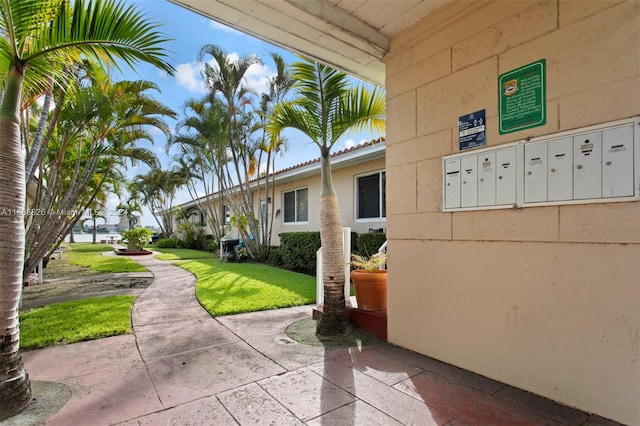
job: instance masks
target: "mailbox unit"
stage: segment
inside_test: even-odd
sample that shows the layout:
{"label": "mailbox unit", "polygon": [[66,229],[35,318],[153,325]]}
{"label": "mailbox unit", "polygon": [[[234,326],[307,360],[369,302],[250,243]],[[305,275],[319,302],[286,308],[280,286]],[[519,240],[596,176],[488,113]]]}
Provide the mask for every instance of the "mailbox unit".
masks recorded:
{"label": "mailbox unit", "polygon": [[640,199],[639,120],[635,118],[546,136],[524,141],[443,157],[443,211],[457,211],[581,203],[628,201]]}

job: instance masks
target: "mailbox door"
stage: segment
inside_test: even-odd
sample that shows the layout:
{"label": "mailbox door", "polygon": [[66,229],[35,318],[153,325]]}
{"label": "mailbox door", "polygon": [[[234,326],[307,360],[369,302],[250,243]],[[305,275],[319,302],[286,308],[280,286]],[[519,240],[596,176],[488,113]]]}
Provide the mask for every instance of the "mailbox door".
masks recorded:
{"label": "mailbox door", "polygon": [[525,156],[524,165],[524,199],[526,203],[547,202],[547,141],[537,143],[527,144],[524,147]]}
{"label": "mailbox door", "polygon": [[516,148],[512,147],[496,151],[496,173],[497,177],[496,184],[496,205],[515,204],[516,202]]}
{"label": "mailbox door", "polygon": [[549,141],[547,149],[548,161],[548,201],[564,201],[573,199],[573,139],[569,137],[555,140]]}
{"label": "mailbox door", "polygon": [[453,158],[451,159],[446,159],[444,163],[445,173],[445,208],[449,209],[452,208],[459,208],[461,200],[460,185],[461,181],[460,176],[460,158]]}
{"label": "mailbox door", "polygon": [[477,183],[478,185],[477,166],[477,155],[469,155],[461,158],[461,178],[462,182],[461,187],[461,207],[474,207],[478,205],[478,191]]}
{"label": "mailbox door", "polygon": [[478,155],[478,206],[491,206],[496,204],[496,156],[495,152],[486,152],[488,153]]}
{"label": "mailbox door", "polygon": [[600,198],[602,193],[602,173],[601,160],[602,156],[601,139],[601,132],[595,132],[573,137],[574,168],[573,172],[574,178],[574,199],[578,200],[583,199],[591,199]]}
{"label": "mailbox door", "polygon": [[626,126],[604,130],[602,134],[602,197],[621,197],[634,195],[633,161],[634,157],[633,134],[633,126]]}

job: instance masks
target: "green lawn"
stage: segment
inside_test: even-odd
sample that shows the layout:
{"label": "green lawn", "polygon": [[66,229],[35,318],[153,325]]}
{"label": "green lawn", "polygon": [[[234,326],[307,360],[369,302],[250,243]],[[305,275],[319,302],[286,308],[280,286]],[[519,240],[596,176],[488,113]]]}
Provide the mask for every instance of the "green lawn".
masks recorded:
{"label": "green lawn", "polygon": [[129,333],[131,332],[131,309],[136,296],[109,296],[58,303],[25,311],[20,313],[20,321],[21,349],[34,349],[57,344],[65,344]]}
{"label": "green lawn", "polygon": [[247,263],[223,263],[216,259],[198,259],[181,262],[177,265],[191,272],[197,277],[196,296],[205,309],[213,316],[249,312],[309,304],[315,302],[315,277],[280,269],[263,264]]}
{"label": "green lawn", "polygon": [[69,250],[65,250],[63,256],[68,256],[69,263],[89,268],[94,271],[105,273],[138,272],[146,272],[146,269],[130,258],[123,256],[103,256],[102,252],[114,250],[111,246],[102,244],[82,243],[72,243]]}
{"label": "green lawn", "polygon": [[196,250],[181,248],[159,248],[161,249],[154,248],[153,250],[160,253],[155,254],[155,257],[161,260],[167,261],[171,260],[190,259],[217,259],[217,257],[214,253]]}

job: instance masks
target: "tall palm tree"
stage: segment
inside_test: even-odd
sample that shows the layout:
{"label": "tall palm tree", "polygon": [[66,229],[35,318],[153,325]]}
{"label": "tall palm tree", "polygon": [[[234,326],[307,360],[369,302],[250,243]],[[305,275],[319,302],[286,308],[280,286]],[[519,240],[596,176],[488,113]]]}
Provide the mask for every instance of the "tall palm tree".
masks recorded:
{"label": "tall palm tree", "polygon": [[149,208],[152,215],[160,227],[162,232],[165,237],[171,237],[174,232],[172,214],[174,213],[173,204],[175,192],[186,184],[187,178],[180,169],[166,170],[156,168],[148,171],[148,173],[135,176],[133,180],[136,190],[141,196],[141,201]]}
{"label": "tall palm tree", "polygon": [[55,98],[61,103],[56,105],[57,120],[43,141],[44,155],[38,165],[40,172],[31,184],[38,189],[31,206],[42,211],[63,211],[71,213],[54,215],[39,215],[26,218],[26,252],[24,272],[25,277],[38,262],[59,244],[61,240],[80,218],[80,214],[97,201],[100,194],[117,193],[128,161],[133,164],[140,161],[152,167],[158,167],[158,159],[152,151],[136,146],[137,141],[144,139],[154,141],[148,129],[152,127],[169,134],[168,126],[161,118],[175,115],[170,109],[154,100],[147,92],[158,88],[155,84],[145,81],[122,81],[114,83],[103,69],[87,62],[81,67],[77,67],[79,72],[67,81],[67,96]]}
{"label": "tall palm tree", "polygon": [[[258,111],[262,121],[262,139],[259,144],[260,154],[257,164],[261,165],[262,153],[266,153],[264,184],[264,212],[261,205],[261,231],[263,248],[265,257],[268,258],[271,245],[271,238],[273,226],[275,206],[274,202],[269,203],[269,199],[275,199],[275,184],[273,184],[275,168],[275,162],[276,154],[286,150],[286,140],[282,133],[272,134],[266,131],[266,122],[276,106],[283,101],[294,83],[291,73],[282,56],[277,53],[270,53],[276,67],[276,75],[269,78],[269,92],[262,94]],[[260,188],[258,188],[258,196],[260,199]],[[271,204],[271,208],[269,212],[269,204]]]}
{"label": "tall palm tree", "polygon": [[118,59],[129,65],[141,61],[150,63],[170,73],[175,71],[166,60],[166,55],[161,45],[169,39],[155,30],[158,25],[146,21],[143,14],[134,6],[128,6],[115,0],[76,1],[48,0],[0,0],[0,69],[7,76],[0,76],[0,82],[4,87],[0,116],[0,211],[0,232],[3,237],[0,241],[0,309],[0,420],[7,418],[22,410],[31,400],[30,383],[18,351],[19,339],[18,306],[21,292],[25,239],[22,213],[25,206],[25,162],[20,137],[20,112],[23,89],[33,92],[45,93],[52,77],[61,77],[64,64],[80,62],[83,56],[113,63]]}
{"label": "tall palm tree", "polygon": [[[252,65],[263,63],[256,55],[242,56],[235,61],[230,60],[228,54],[218,46],[211,44],[207,44],[201,48],[198,60],[203,64],[205,83],[209,91],[213,95],[220,94],[226,104],[228,117],[228,149],[232,157],[236,176],[235,176],[241,202],[237,203],[233,196],[227,197],[227,201],[235,213],[249,220],[249,229],[251,234],[256,237],[259,233],[253,210],[252,192],[247,186],[248,163],[244,161],[250,151],[244,142],[249,141],[243,137],[242,121],[245,106],[251,102],[250,97],[251,93],[243,83],[247,71]],[[253,254],[250,236],[240,230],[250,254]],[[203,60],[208,56],[212,57],[216,64],[211,65]]]}
{"label": "tall palm tree", "polygon": [[[207,222],[216,239],[220,239],[224,234],[224,221],[222,209],[224,203],[223,192],[229,187],[223,167],[229,162],[229,156],[226,148],[227,134],[227,112],[224,104],[215,96],[210,94],[200,99],[189,99],[184,106],[184,113],[186,117],[177,124],[175,128],[176,134],[170,141],[167,147],[178,145],[181,151],[177,160],[181,167],[190,171],[190,178],[187,183],[187,188],[194,202],[207,216]],[[201,185],[204,192],[204,202],[198,194],[197,182]]]}
{"label": "tall palm tree", "polygon": [[369,90],[362,85],[352,86],[347,75],[323,65],[309,61],[302,61],[292,64],[293,75],[296,82],[293,87],[294,99],[277,105],[273,116],[268,125],[271,132],[276,134],[284,128],[294,128],[305,134],[319,147],[321,156],[321,183],[320,208],[323,280],[324,292],[324,303],[323,314],[317,326],[317,335],[333,335],[343,333],[347,325],[347,319],[344,295],[344,268],[341,224],[338,201],[332,180],[330,157],[331,148],[338,142],[340,137],[350,131],[368,129],[372,132],[385,132],[385,95],[377,89]]}

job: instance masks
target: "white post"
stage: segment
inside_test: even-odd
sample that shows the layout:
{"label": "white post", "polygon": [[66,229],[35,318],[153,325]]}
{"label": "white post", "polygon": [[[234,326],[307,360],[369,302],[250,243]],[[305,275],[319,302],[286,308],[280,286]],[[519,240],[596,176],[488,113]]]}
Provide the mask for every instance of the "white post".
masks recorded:
{"label": "white post", "polygon": [[[382,255],[383,254],[385,254],[387,250],[387,242],[386,240],[380,248],[379,247],[378,253]],[[379,269],[387,269],[386,266],[386,262],[385,264],[381,264],[379,267]]]}
{"label": "white post", "polygon": [[350,299],[350,262],[351,254],[350,250],[351,244],[351,227],[342,227],[343,235],[343,241],[344,267],[344,279],[345,277],[344,291],[345,303],[348,303]]}
{"label": "white post", "polygon": [[[43,259],[41,259],[38,266],[38,284],[42,284],[43,282]],[[61,254],[59,254],[59,257],[61,257]]]}

